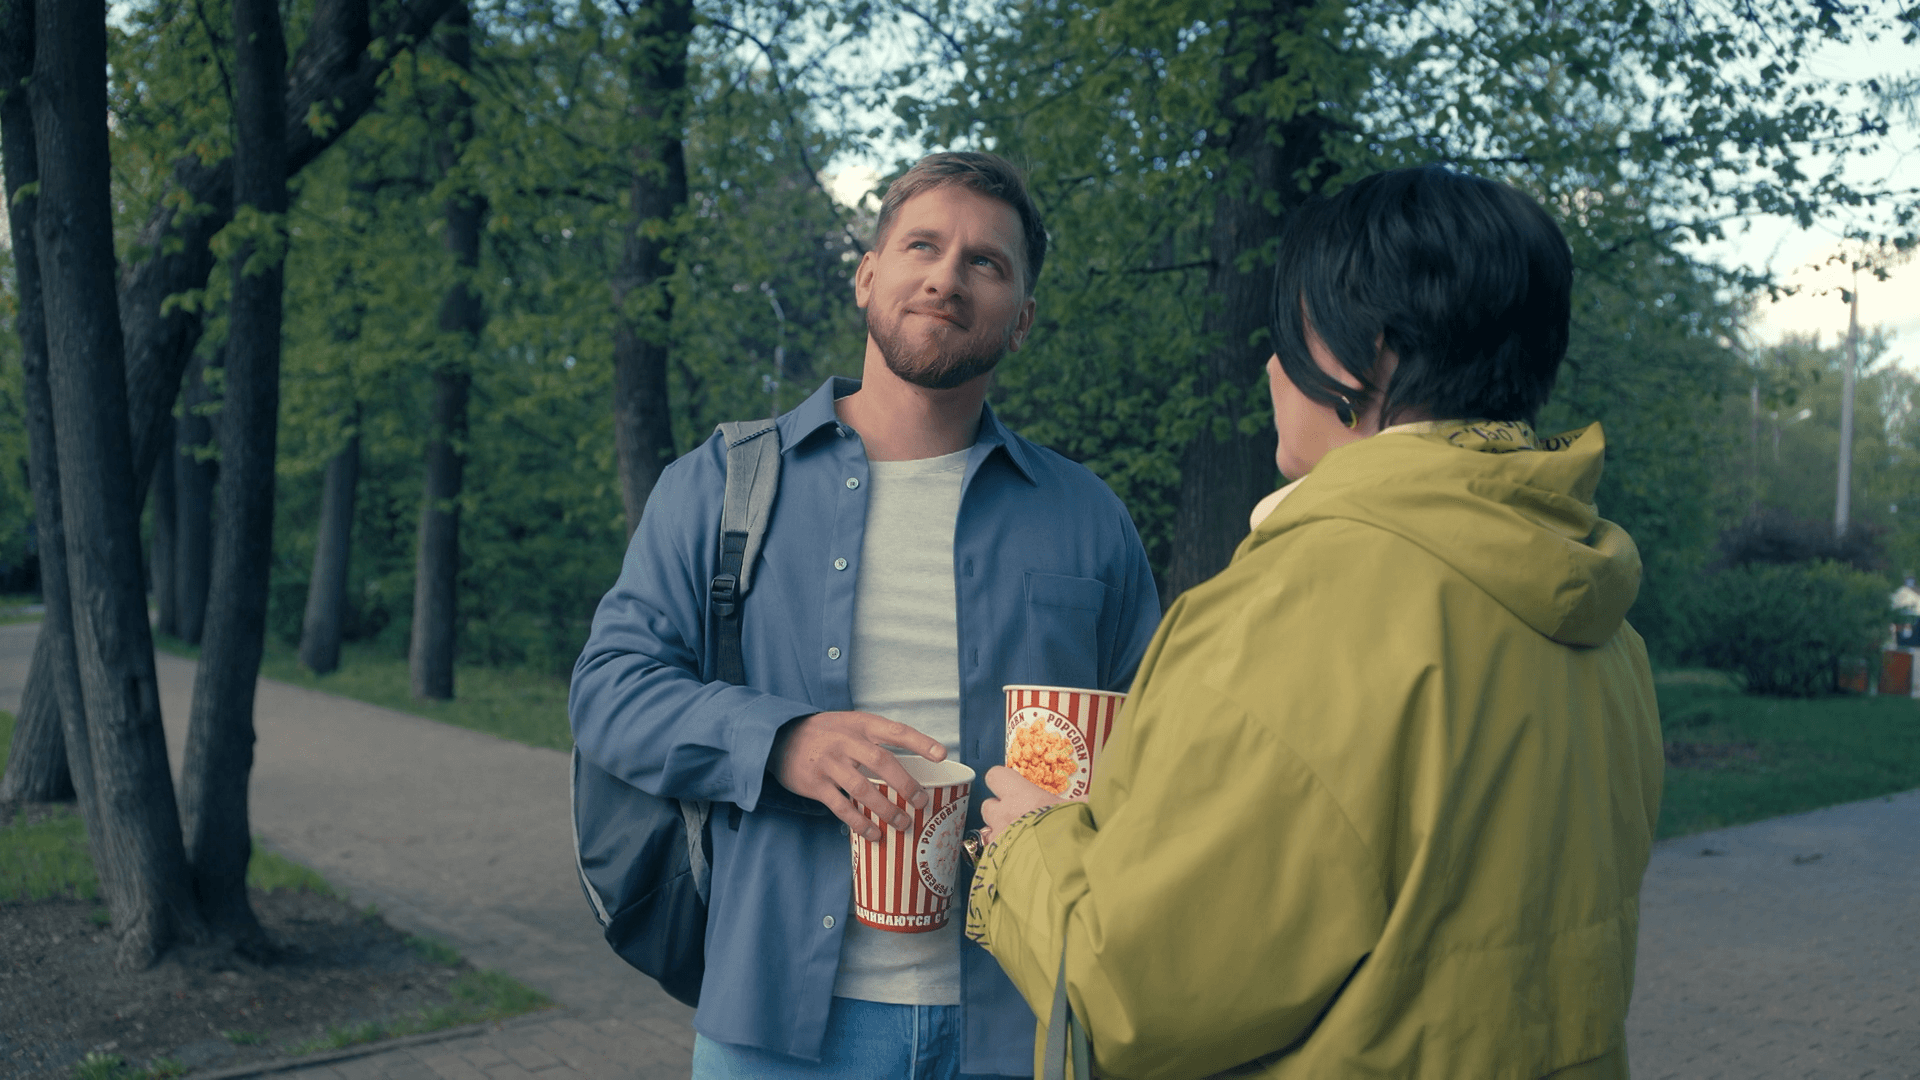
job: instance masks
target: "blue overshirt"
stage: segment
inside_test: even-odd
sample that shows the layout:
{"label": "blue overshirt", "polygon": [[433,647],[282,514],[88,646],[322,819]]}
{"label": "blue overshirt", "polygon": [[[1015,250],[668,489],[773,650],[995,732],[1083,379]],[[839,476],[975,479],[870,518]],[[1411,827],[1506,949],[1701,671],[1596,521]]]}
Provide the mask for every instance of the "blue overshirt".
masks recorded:
{"label": "blue overshirt", "polygon": [[[845,828],[821,804],[786,792],[766,771],[770,747],[780,726],[813,712],[851,709],[848,656],[867,503],[868,462],[860,437],[837,419],[832,401],[858,388],[858,381],[835,378],[778,421],[783,457],[780,489],[741,617],[746,686],[706,680],[707,584],[717,572],[726,447],[718,435],[665,468],[648,501],[616,584],[601,602],[573,677],[569,711],[579,752],[613,776],[656,795],[716,802],[713,819],[713,888],[705,948],[707,967],[694,1026],[709,1038],[818,1061],[851,903],[850,845]],[[1004,760],[1004,684],[1021,682],[1126,690],[1160,617],[1157,594],[1143,549],[1123,503],[1089,470],[1008,431],[987,408],[968,460],[953,545],[961,706],[961,760],[981,774]],[[990,955],[966,942],[962,955],[963,1073],[1030,1075],[1034,1017]],[[977,828],[983,785],[976,784],[969,818]]]}

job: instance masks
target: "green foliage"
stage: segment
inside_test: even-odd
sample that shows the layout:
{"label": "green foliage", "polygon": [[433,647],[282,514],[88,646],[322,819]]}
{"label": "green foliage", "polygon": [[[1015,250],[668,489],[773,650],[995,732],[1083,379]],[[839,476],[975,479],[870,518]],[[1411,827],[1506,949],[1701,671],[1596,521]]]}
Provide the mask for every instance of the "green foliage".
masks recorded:
{"label": "green foliage", "polygon": [[1854,202],[1841,175],[1801,176],[1802,166],[1851,123],[1836,108],[1859,89],[1800,69],[1791,57],[1826,37],[1856,33],[1788,4],[1758,4],[1736,17],[1636,3],[1429,6],[1396,2],[1318,3],[1278,29],[1276,76],[1228,102],[1220,88],[1250,62],[1241,23],[1261,16],[1235,5],[1032,0],[972,21],[947,46],[963,73],[943,95],[899,102],[902,130],[928,142],[994,148],[1028,167],[1054,242],[1030,346],[1003,364],[994,404],[1019,429],[1091,466],[1127,500],[1157,567],[1166,565],[1182,449],[1196,436],[1228,437],[1231,415],[1244,433],[1271,421],[1255,368],[1217,401],[1201,399],[1193,359],[1218,346],[1205,335],[1214,212],[1241,163],[1224,137],[1233,111],[1254,112],[1274,126],[1316,116],[1328,132],[1317,145],[1285,148],[1289,180],[1328,186],[1386,166],[1438,162],[1518,184],[1556,214],[1573,248],[1577,270],[1573,336],[1566,368],[1540,426],[1550,431],[1603,421],[1610,448],[1599,504],[1639,540],[1648,573],[1635,618],[1658,651],[1671,652],[1679,588],[1699,571],[1728,501],[1719,476],[1739,447],[1735,433],[1710,422],[1723,398],[1746,389],[1731,346],[1744,313],[1724,287],[1752,281],[1688,259],[1677,240],[1718,235],[1720,214],[1765,209],[1809,218]]}
{"label": "green foliage", "polygon": [[[624,514],[615,480],[611,363],[615,323],[653,302],[634,292],[617,301],[611,288],[627,223],[632,141],[645,135],[629,77],[644,45],[631,25],[595,8],[530,6],[511,32],[483,35],[475,47],[476,136],[456,162],[433,157],[433,100],[455,72],[431,50],[398,63],[379,105],[305,175],[289,219],[288,322],[275,565],[269,619],[275,639],[297,641],[311,563],[323,468],[351,432],[361,436],[362,470],[354,523],[347,636],[372,648],[358,655],[403,658],[408,643],[429,372],[455,355],[433,317],[452,272],[437,235],[445,197],[458,184],[483,193],[489,207],[480,269],[471,282],[485,296],[486,328],[465,363],[473,380],[462,511],[459,655],[470,664],[565,674],[584,640],[594,600],[615,577],[625,542]],[[720,421],[769,412],[776,349],[784,356],[776,400],[788,409],[828,373],[857,371],[861,329],[846,286],[852,249],[838,213],[800,161],[828,158],[838,147],[791,118],[806,107],[721,52],[695,56],[687,160],[691,189],[687,213],[658,226],[677,248],[672,324],[649,330],[670,340],[676,446],[691,449]],[[460,695],[472,694],[475,681],[463,672]]]}
{"label": "green foliage", "polygon": [[[1757,0],[1734,9],[1616,0],[1429,5],[1400,0],[1329,0],[1290,9],[1192,0],[1027,0],[1011,5],[701,1],[685,97],[659,103],[644,88],[658,62],[647,5],[475,3],[474,62],[462,70],[432,41],[397,58],[368,114],[298,177],[285,218],[237,215],[218,245],[287,261],[286,326],[269,634],[275,650],[298,640],[326,462],[358,435],[362,461],[350,561],[347,668],[327,688],[421,712],[395,674],[408,646],[431,372],[455,367],[473,378],[460,544],[460,695],[477,709],[436,716],[545,746],[566,744],[553,678],[566,673],[625,546],[610,407],[613,330],[625,321],[667,348],[675,449],[691,449],[719,422],[789,408],[827,376],[858,370],[864,333],[846,283],[873,222],[825,197],[819,169],[889,146],[994,148],[1027,167],[1053,239],[1032,338],[1002,365],[991,400],[1012,426],[1094,469],[1124,498],[1158,568],[1170,561],[1183,451],[1197,437],[1233,438],[1270,422],[1259,371],[1207,390],[1194,362],[1222,345],[1208,333],[1217,208],[1252,180],[1229,136],[1236,118],[1315,134],[1288,144],[1264,202],[1395,165],[1434,162],[1513,182],[1542,200],[1566,230],[1578,266],[1572,349],[1542,429],[1604,423],[1610,452],[1598,503],[1638,539],[1647,573],[1632,619],[1662,657],[1685,646],[1689,584],[1704,571],[1715,532],[1761,501],[1812,517],[1831,458],[1832,349],[1742,360],[1733,347],[1757,278],[1687,259],[1681,242],[1717,236],[1737,216],[1773,212],[1809,222],[1875,210],[1854,231],[1911,233],[1913,196],[1859,188],[1833,156],[1872,150],[1912,101],[1911,88],[1860,85],[1804,63],[1817,45],[1896,29],[1891,9]],[[197,215],[168,180],[181,157],[216,164],[232,153],[230,2],[141,1],[113,6],[110,77],[116,220],[123,259],[145,258],[139,229],[158,205]],[[1916,507],[1911,378],[1869,371],[1855,456],[1859,520],[1886,529],[1897,571],[1920,565],[1920,529],[1906,530],[1898,506]],[[29,532],[15,341],[0,332],[0,565],[24,559]],[[690,200],[672,220],[633,222],[635,178],[656,168],[646,149],[664,130],[683,134]],[[443,248],[447,200],[470,192],[487,205],[479,269],[463,274]],[[642,290],[613,287],[634,229],[668,244],[672,276]],[[225,261],[205,286],[169,300],[203,317],[202,354],[220,355],[230,283]],[[1816,418],[1785,430],[1773,472],[1744,412],[1757,386],[1766,412],[1803,400]],[[475,341],[438,330],[438,306],[456,280],[479,292],[488,318]],[[455,147],[445,135],[446,103],[456,84],[474,98],[473,139]],[[300,0],[285,12],[295,54],[314,5]],[[1257,45],[1275,49],[1271,74],[1254,77]],[[0,278],[0,316],[11,314],[11,279]]]}
{"label": "green foliage", "polygon": [[1699,664],[1740,673],[1750,693],[1775,696],[1813,696],[1835,692],[1840,663],[1874,654],[1887,629],[1886,582],[1881,578],[1831,561],[1799,564],[1728,567],[1706,577],[1691,600],[1689,655]]}
{"label": "green foliage", "polygon": [[1920,785],[1920,705],[1904,697],[1789,699],[1745,695],[1723,682],[1681,677],[1694,673],[1672,673],[1656,680],[1670,758],[1692,758],[1697,764],[1667,767],[1658,836],[1670,837],[1909,790]]}
{"label": "green foliage", "polygon": [[[1834,516],[1842,389],[1846,352],[1843,341],[1825,345],[1817,338],[1790,337],[1778,346],[1756,352],[1746,375],[1760,386],[1787,388],[1764,399],[1756,411],[1747,400],[1731,402],[1724,422],[1745,444],[1729,473],[1735,487],[1753,503],[1808,520],[1832,522]],[[1882,537],[1890,571],[1905,576],[1920,568],[1920,383],[1910,370],[1890,364],[1894,339],[1878,329],[1863,333],[1859,343],[1852,464],[1851,524]]]}

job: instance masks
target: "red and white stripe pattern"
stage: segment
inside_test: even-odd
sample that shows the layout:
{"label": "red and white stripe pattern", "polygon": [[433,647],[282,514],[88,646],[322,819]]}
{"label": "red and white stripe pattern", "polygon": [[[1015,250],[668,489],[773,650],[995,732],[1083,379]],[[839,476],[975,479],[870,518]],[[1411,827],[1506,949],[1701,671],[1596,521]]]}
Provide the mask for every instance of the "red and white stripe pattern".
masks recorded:
{"label": "red and white stripe pattern", "polygon": [[926,808],[915,810],[904,797],[877,778],[872,782],[898,806],[913,816],[913,827],[904,833],[879,820],[870,809],[865,811],[868,818],[881,825],[882,839],[873,842],[855,834],[852,839],[855,914],[860,922],[883,930],[907,933],[929,932],[947,925],[960,866],[960,843],[966,819],[971,781],[924,787],[930,797]]}
{"label": "red and white stripe pattern", "polygon": [[1074,748],[1079,768],[1065,790],[1057,793],[1067,798],[1083,798],[1089,790],[1093,768],[1106,742],[1111,735],[1126,694],[1077,688],[1019,685],[1006,685],[1006,744],[1011,748],[1017,728],[1039,719],[1066,736]]}

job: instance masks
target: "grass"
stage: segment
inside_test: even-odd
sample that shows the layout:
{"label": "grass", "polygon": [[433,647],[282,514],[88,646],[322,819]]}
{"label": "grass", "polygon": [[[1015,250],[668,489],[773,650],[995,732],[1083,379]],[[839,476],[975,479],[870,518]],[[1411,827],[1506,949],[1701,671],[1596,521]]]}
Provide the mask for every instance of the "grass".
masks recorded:
{"label": "grass", "polygon": [[[46,817],[33,823],[15,823],[0,828],[0,903],[56,899],[99,900],[99,880],[92,864],[83,821],[72,806],[49,806]],[[304,891],[333,896],[333,891],[320,875],[256,843],[247,870],[248,886],[268,891]],[[111,918],[102,908],[89,913],[95,925],[107,925]],[[11,728],[11,715],[4,714]]]}
{"label": "grass", "polygon": [[[269,640],[260,670],[264,677],[362,701],[539,747],[565,751],[573,745],[566,713],[567,681],[537,670],[458,666],[455,675],[456,700],[448,702],[426,702],[412,697],[408,661],[362,643],[343,646],[340,669],[326,676],[316,675],[301,665],[294,648]],[[198,649],[173,638],[155,634],[156,647],[176,655],[197,659]]]}
{"label": "grass", "polygon": [[46,818],[31,824],[15,823],[0,829],[0,903],[57,899],[95,900],[99,895],[98,880],[89,854],[83,822],[71,806],[55,806]]}
{"label": "grass", "polygon": [[233,1030],[226,1030],[219,1033],[222,1037],[235,1046],[245,1046],[262,1045],[268,1041],[268,1036],[262,1033]]}
{"label": "grass", "polygon": [[[89,852],[83,822],[72,806],[51,806],[41,821],[0,826],[0,902],[54,899],[98,900],[99,885]],[[551,1005],[550,999],[499,971],[476,970],[460,973],[448,987],[454,1002],[403,1017],[333,1028],[317,1038],[287,1048],[288,1055],[298,1055],[514,1016]],[[514,739],[518,730],[539,731],[539,726],[503,723],[506,706],[515,700],[543,702],[556,717],[560,736],[565,734],[565,687],[539,686],[532,693],[503,673],[487,672],[494,679],[467,680],[470,696],[482,698],[483,708],[469,700],[463,718],[435,717]],[[337,896],[321,875],[265,847],[256,840],[247,871],[248,886],[268,891],[297,890]],[[71,1080],[171,1080],[186,1072],[179,1062],[162,1057],[140,1068],[117,1056],[94,1051],[71,1069]],[[451,967],[464,963],[458,951],[435,938],[413,935],[405,943],[427,962]],[[353,693],[294,668],[288,680],[384,704],[391,702]],[[407,673],[403,662],[389,662],[376,684],[405,691]],[[15,723],[13,714],[0,709],[0,769],[4,767]],[[242,1030],[219,1033],[232,1044],[244,1047],[264,1043],[267,1036]],[[108,925],[110,916],[103,907],[89,913],[95,925]],[[552,746],[554,721],[549,717],[544,736]],[[493,693],[471,694],[476,681]],[[364,916],[378,919],[378,912],[369,906]],[[432,712],[415,707],[409,710],[431,716]]]}
{"label": "grass", "polygon": [[411,935],[406,940],[406,945],[424,960],[446,966],[453,966],[459,964],[462,958],[458,951],[445,943],[433,938],[419,935]]}
{"label": "grass", "polygon": [[[67,898],[97,900],[99,891],[81,820],[71,807],[55,806],[43,821],[0,827],[0,902]],[[468,1024],[499,1020],[548,1006],[551,1000],[503,973],[488,969],[461,972],[448,987],[454,1002],[407,1016],[329,1029],[320,1037],[287,1047],[285,1053],[294,1056]],[[269,891],[300,890],[337,896],[322,876],[256,843],[246,874],[249,886]],[[161,1057],[141,1068],[117,1056],[94,1051],[71,1069],[71,1080],[170,1080],[186,1072],[178,1062]],[[429,963],[453,968],[465,962],[459,952],[444,942],[416,934],[405,941],[409,948]],[[268,1040],[263,1033],[227,1030],[220,1035],[235,1046],[261,1045]],[[0,748],[10,738],[14,717],[0,710]],[[89,914],[93,922],[105,926],[111,919],[103,907]],[[378,919],[377,911],[369,906],[363,916]]]}
{"label": "grass", "polygon": [[420,1011],[412,1016],[332,1028],[319,1037],[291,1047],[287,1053],[297,1056],[468,1024],[500,1020],[548,1006],[551,1000],[498,971],[483,970],[463,973],[450,986],[454,1004]]}
{"label": "grass", "polygon": [[[451,1004],[422,1010],[412,1015],[331,1028],[318,1037],[288,1047],[287,1054],[297,1056],[464,1025],[499,1020],[549,1006],[550,998],[495,970],[469,970],[458,975],[448,988],[454,1000]],[[408,947],[427,962],[454,968],[465,961],[459,952],[447,944],[431,937],[412,935],[405,940]],[[229,1041],[238,1042],[249,1035],[224,1032]]]}
{"label": "grass", "polygon": [[1676,836],[1920,788],[1920,702],[1902,697],[1845,696],[1810,699],[1767,698],[1742,694],[1727,678],[1709,673],[1672,671],[1656,678],[1663,728],[1671,759],[1677,751],[1699,764],[1667,768],[1658,832],[1661,837]]}
{"label": "grass", "polygon": [[73,1067],[70,1074],[72,1080],[170,1080],[185,1075],[187,1067],[179,1061],[165,1057],[155,1059],[144,1068],[128,1064],[120,1056],[93,1051]]}
{"label": "grass", "polygon": [[247,872],[247,886],[269,892],[291,891],[312,893],[325,896],[335,896],[335,892],[318,873],[262,846],[256,837]]}
{"label": "grass", "polygon": [[16,595],[0,595],[0,625],[40,621],[43,617],[41,612],[26,610],[41,603],[38,594],[18,594]]}
{"label": "grass", "polygon": [[233,1030],[220,1031],[221,1036],[230,1043],[237,1046],[249,1046],[265,1044],[269,1037],[262,1033]]}

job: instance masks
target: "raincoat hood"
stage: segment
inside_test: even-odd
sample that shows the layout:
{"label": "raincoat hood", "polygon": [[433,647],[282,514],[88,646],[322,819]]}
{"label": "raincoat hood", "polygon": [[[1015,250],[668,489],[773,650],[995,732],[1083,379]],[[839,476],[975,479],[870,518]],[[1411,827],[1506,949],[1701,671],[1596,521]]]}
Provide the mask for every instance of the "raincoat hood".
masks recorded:
{"label": "raincoat hood", "polygon": [[1595,646],[1606,642],[1620,627],[1637,594],[1642,569],[1638,550],[1625,531],[1600,516],[1592,500],[1602,472],[1605,442],[1600,423],[1562,435],[1539,438],[1522,422],[1454,422],[1408,423],[1330,452],[1243,542],[1236,560],[1288,531],[1311,522],[1344,519],[1378,527],[1419,546],[1463,575],[1538,633],[1567,645]]}

